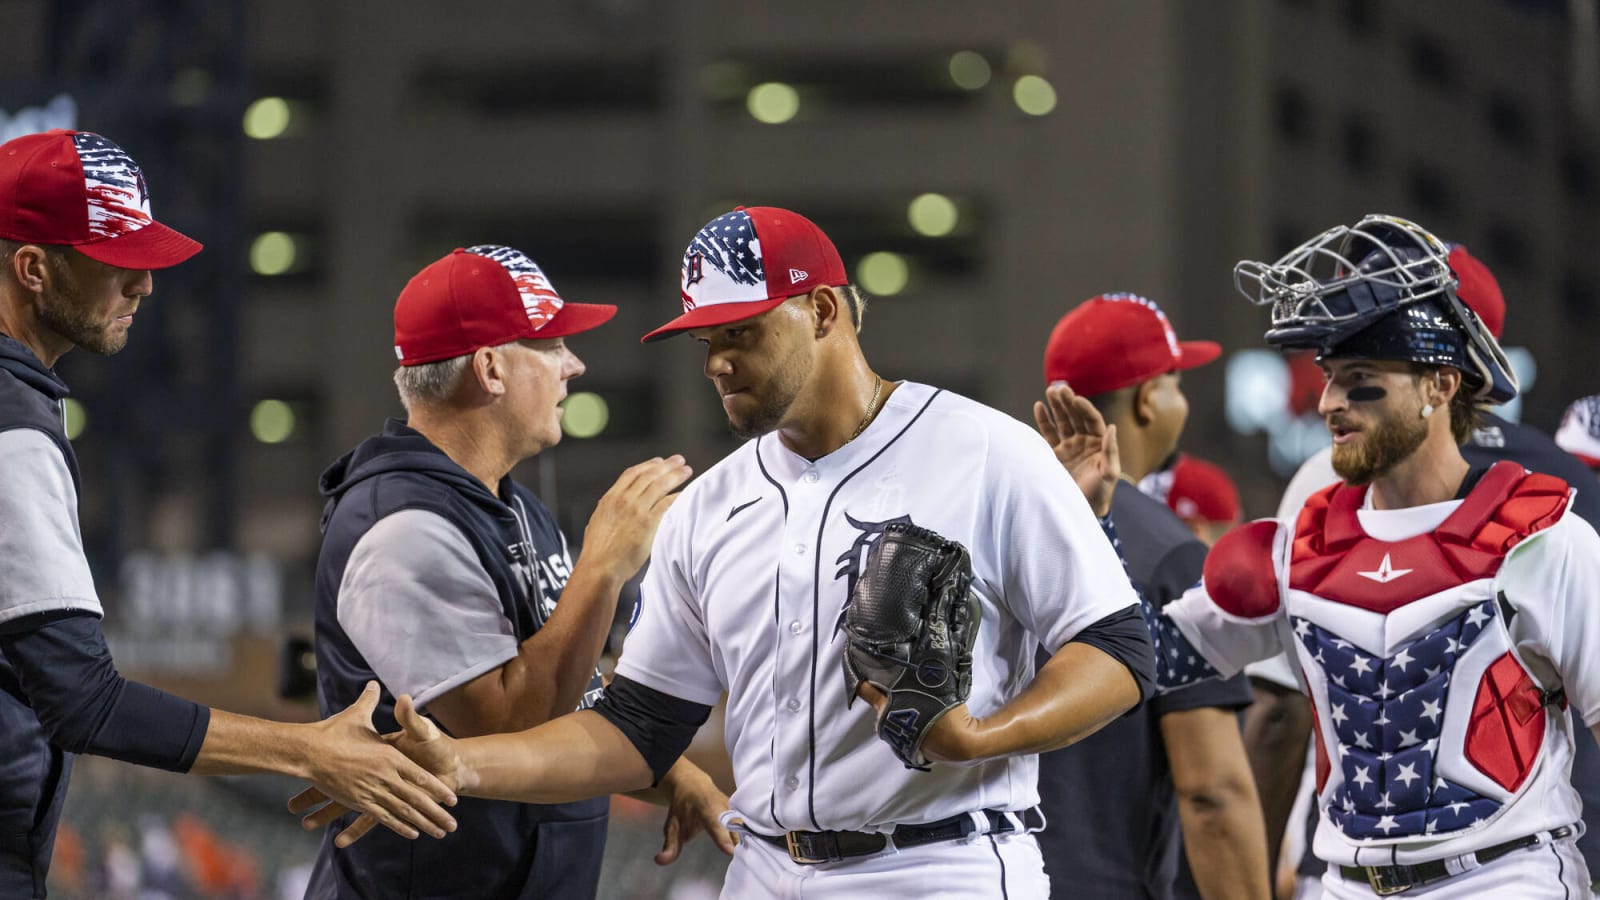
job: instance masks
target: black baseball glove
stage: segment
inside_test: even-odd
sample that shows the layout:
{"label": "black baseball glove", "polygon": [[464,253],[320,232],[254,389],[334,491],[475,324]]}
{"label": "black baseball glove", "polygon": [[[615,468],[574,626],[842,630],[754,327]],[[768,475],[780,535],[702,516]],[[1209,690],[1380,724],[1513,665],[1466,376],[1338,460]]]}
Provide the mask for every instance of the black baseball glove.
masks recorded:
{"label": "black baseball glove", "polygon": [[897,523],[889,525],[869,553],[842,619],[846,642],[843,663],[848,692],[847,707],[853,704],[862,681],[872,684],[889,698],[878,720],[878,734],[909,768],[927,769],[930,761],[920,752],[927,732],[948,710],[966,701],[970,691],[972,650],[980,620],[980,606],[970,589],[972,574],[968,551],[959,543],[914,525]]}

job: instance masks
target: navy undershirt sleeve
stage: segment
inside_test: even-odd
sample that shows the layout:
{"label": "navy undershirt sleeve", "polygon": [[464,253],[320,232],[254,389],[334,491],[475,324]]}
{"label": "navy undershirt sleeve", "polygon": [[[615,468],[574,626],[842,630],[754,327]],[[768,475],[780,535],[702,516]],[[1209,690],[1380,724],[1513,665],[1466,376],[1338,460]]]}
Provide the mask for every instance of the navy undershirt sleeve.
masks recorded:
{"label": "navy undershirt sleeve", "polygon": [[1108,615],[1080,631],[1072,640],[1096,647],[1125,665],[1136,681],[1142,703],[1156,692],[1156,660],[1144,619],[1137,604]]}
{"label": "navy undershirt sleeve", "polygon": [[674,697],[618,675],[608,685],[603,696],[593,709],[626,736],[648,764],[653,774],[653,786],[658,783],[687,748],[698,730],[709,717],[712,707]]}
{"label": "navy undershirt sleeve", "polygon": [[82,611],[65,611],[26,617],[7,623],[0,633],[0,650],[13,668],[22,691],[53,743],[66,751],[98,755],[170,771],[185,772],[194,764],[208,728],[210,709],[121,676],[116,669],[100,627],[99,617]]}

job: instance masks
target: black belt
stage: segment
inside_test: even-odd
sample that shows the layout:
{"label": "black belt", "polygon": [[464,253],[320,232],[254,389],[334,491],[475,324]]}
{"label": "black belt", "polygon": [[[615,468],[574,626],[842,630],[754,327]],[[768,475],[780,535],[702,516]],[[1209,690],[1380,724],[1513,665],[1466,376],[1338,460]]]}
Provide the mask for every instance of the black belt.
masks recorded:
{"label": "black belt", "polygon": [[[1348,880],[1366,882],[1378,896],[1388,896],[1452,876],[1443,859],[1411,865],[1377,866],[1339,866],[1340,874]],[[1565,826],[1516,839],[1453,858],[1473,858],[1480,866],[1515,851],[1535,846],[1543,842],[1547,834],[1551,842],[1576,834],[1575,826]]]}
{"label": "black belt", "polygon": [[[890,834],[879,832],[833,831],[791,831],[778,837],[751,832],[754,836],[787,851],[791,859],[798,864],[811,865],[876,854],[886,849]],[[905,848],[958,839],[971,835],[979,829],[971,815],[962,814],[935,822],[915,825],[898,825],[891,834],[896,847]],[[987,818],[990,833],[1002,834],[1016,831],[1016,826],[1006,813],[995,810],[984,810],[979,814]]]}

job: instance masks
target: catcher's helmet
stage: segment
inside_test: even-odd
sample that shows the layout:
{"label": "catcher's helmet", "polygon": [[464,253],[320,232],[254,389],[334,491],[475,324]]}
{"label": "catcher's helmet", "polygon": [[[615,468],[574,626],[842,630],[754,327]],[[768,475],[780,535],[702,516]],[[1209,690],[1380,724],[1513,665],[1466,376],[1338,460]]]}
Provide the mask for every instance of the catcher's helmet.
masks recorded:
{"label": "catcher's helmet", "polygon": [[1517,378],[1498,343],[1476,314],[1457,297],[1458,280],[1448,264],[1449,249],[1433,235],[1411,221],[1390,216],[1368,215],[1353,226],[1337,226],[1309,240],[1274,263],[1242,261],[1235,266],[1235,285],[1252,304],[1270,305],[1272,325],[1264,339],[1280,349],[1315,349],[1321,357],[1388,359],[1457,367],[1463,372],[1465,386],[1479,403],[1503,403],[1517,396]]}

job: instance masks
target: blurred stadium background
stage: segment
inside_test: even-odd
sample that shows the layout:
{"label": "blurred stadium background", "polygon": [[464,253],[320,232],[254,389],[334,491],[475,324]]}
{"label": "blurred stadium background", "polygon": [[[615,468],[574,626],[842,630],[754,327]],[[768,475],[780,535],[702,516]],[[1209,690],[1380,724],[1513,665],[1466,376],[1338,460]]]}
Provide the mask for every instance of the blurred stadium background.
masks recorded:
{"label": "blurred stadium background", "polygon": [[[574,342],[590,369],[568,402],[567,440],[520,470],[577,538],[596,498],[626,464],[677,450],[702,470],[734,446],[689,341],[641,349],[637,337],[676,311],[677,261],[693,228],[735,204],[792,206],[823,225],[872,301],[863,341],[879,372],[949,386],[1025,419],[1041,384],[1039,357],[1051,324],[1071,306],[1100,291],[1130,290],[1158,300],[1184,337],[1222,340],[1231,356],[1184,379],[1192,410],[1184,447],[1231,470],[1250,516],[1270,514],[1286,474],[1323,439],[1302,382],[1259,347],[1264,315],[1234,294],[1230,267],[1239,257],[1272,258],[1324,227],[1378,211],[1405,215],[1468,247],[1497,274],[1509,302],[1507,337],[1532,388],[1516,413],[1548,431],[1570,399],[1600,389],[1591,366],[1600,304],[1600,54],[1595,0],[1224,0],[741,3],[728,0],[482,0],[466,8],[407,0],[0,0],[8,40],[0,61],[0,138],[57,126],[103,131],[144,165],[158,216],[207,243],[197,259],[163,274],[128,349],[111,361],[71,353],[59,368],[76,390],[70,415],[87,486],[80,513],[123,670],[205,702],[286,719],[315,716],[306,666],[321,468],[399,408],[392,391],[391,302],[410,274],[454,247],[496,241],[528,251],[569,299],[619,304],[617,323]],[[72,790],[51,896],[293,897],[317,843],[280,810],[293,785],[269,780],[189,780],[86,760]],[[657,870],[658,812],[626,806],[614,825],[603,897],[714,896],[721,862],[703,842],[673,870]]]}

